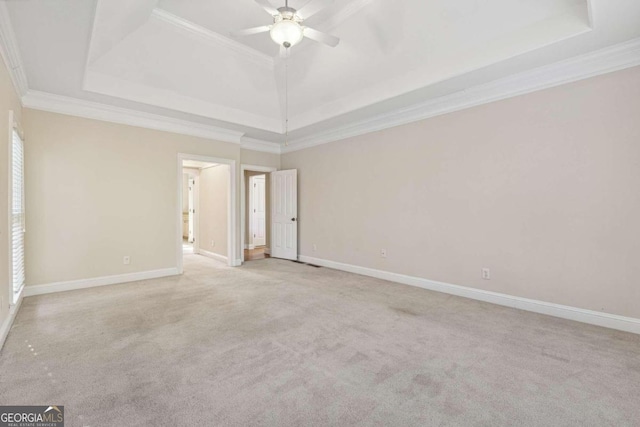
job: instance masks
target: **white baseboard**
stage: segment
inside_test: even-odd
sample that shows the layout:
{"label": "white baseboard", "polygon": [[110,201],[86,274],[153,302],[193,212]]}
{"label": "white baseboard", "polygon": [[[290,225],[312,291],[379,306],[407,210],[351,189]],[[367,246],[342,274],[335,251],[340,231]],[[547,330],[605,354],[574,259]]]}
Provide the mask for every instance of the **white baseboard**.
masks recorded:
{"label": "white baseboard", "polygon": [[116,284],[145,280],[177,275],[179,274],[178,269],[174,267],[164,269],[101,277],[68,281],[37,285],[25,286],[25,297],[51,293],[60,292],[95,287]]}
{"label": "white baseboard", "polygon": [[201,249],[199,254],[225,263],[226,265],[228,262],[228,257],[204,250]]}
{"label": "white baseboard", "polygon": [[253,244],[245,244],[245,249],[250,250],[251,250],[255,249],[255,245]]}
{"label": "white baseboard", "polygon": [[358,266],[300,255],[300,261],[335,269],[426,289],[482,301],[523,310],[590,324],[623,331],[640,334],[640,319],[615,315],[611,314],[551,303],[467,287],[429,280],[427,279]]}
{"label": "white baseboard", "polygon": [[9,311],[9,315],[5,320],[0,327],[0,351],[1,351],[15,319],[20,308],[25,292],[24,287],[20,294],[16,303],[10,306]]}

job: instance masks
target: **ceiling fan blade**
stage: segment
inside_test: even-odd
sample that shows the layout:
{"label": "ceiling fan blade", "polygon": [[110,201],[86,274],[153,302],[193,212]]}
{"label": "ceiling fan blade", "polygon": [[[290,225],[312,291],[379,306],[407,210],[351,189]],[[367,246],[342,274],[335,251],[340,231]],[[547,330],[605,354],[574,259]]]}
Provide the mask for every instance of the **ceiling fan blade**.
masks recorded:
{"label": "ceiling fan blade", "polygon": [[325,44],[331,47],[335,47],[339,44],[340,40],[338,37],[321,32],[308,27],[304,27],[303,33],[305,37],[306,37],[317,42]]}
{"label": "ceiling fan blade", "polygon": [[259,5],[267,11],[270,15],[274,16],[279,15],[279,11],[271,5],[271,3],[267,0],[255,0]]}
{"label": "ceiling fan blade", "polygon": [[257,34],[266,32],[270,31],[271,27],[272,26],[262,26],[258,27],[255,27],[231,32],[231,35],[235,37],[240,36],[245,36]]}
{"label": "ceiling fan blade", "polygon": [[333,3],[333,0],[312,0],[296,13],[300,18],[305,19],[309,18],[315,14]]}
{"label": "ceiling fan blade", "polygon": [[284,47],[284,45],[281,45],[280,47],[279,56],[284,59],[288,57],[289,55],[289,49]]}

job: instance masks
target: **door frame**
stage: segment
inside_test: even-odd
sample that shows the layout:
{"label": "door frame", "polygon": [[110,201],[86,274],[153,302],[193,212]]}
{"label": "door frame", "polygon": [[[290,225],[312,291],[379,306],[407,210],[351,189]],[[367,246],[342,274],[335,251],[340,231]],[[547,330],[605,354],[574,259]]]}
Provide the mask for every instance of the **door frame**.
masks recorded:
{"label": "door frame", "polygon": [[[176,171],[177,175],[176,222],[176,255],[178,274],[183,274],[182,226],[183,180],[183,160],[192,160],[220,164],[229,166],[229,172],[230,176],[227,203],[228,223],[227,242],[228,266],[240,266],[237,250],[236,216],[237,210],[236,204],[237,178],[236,160],[184,153],[177,153]],[[199,243],[197,237],[195,243]]]}
{"label": "door frame", "polygon": [[[244,251],[246,236],[246,188],[245,171],[258,172],[263,172],[267,175],[278,170],[278,168],[245,164],[241,164],[240,185],[241,195],[240,199],[241,209],[241,247],[241,262],[245,262]],[[267,250],[271,250],[271,246],[267,246]],[[270,224],[266,224],[266,227],[270,227]],[[270,195],[264,194],[270,198]]]}
{"label": "door frame", "polygon": [[[195,215],[196,211],[195,192],[195,177],[193,178],[189,175],[188,182],[188,219],[189,217],[188,223],[187,242],[193,244],[196,239],[196,235],[195,224],[196,220]],[[184,173],[183,178],[184,180]]]}

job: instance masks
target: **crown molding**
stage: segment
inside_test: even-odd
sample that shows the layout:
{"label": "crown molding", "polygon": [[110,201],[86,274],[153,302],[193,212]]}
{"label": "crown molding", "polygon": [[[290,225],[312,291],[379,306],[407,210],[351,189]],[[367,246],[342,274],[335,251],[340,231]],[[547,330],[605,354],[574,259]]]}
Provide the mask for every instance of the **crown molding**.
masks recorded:
{"label": "crown molding", "polygon": [[172,25],[182,30],[196,35],[204,39],[217,45],[222,46],[254,62],[271,70],[275,69],[275,59],[268,55],[258,51],[234,40],[200,26],[192,22],[179,17],[159,8],[155,8],[152,12],[151,16],[161,21]]}
{"label": "crown molding", "polygon": [[23,107],[104,121],[175,133],[193,136],[231,143],[240,144],[243,132],[229,130],[199,123],[113,106],[44,92],[29,90],[22,99]]}
{"label": "crown molding", "polygon": [[241,148],[255,151],[268,152],[266,153],[281,154],[281,145],[278,143],[265,141],[248,137],[243,136],[241,139]]}
{"label": "crown molding", "polygon": [[28,82],[15,36],[9,15],[9,11],[5,2],[0,1],[0,53],[7,67],[13,84],[16,91],[20,97],[24,96],[28,90]]}
{"label": "crown molding", "polygon": [[290,141],[288,146],[282,148],[282,153],[287,153],[394,127],[457,111],[533,92],[640,65],[640,37],[629,41],[528,71],[480,85],[461,91],[383,114],[351,124]]}

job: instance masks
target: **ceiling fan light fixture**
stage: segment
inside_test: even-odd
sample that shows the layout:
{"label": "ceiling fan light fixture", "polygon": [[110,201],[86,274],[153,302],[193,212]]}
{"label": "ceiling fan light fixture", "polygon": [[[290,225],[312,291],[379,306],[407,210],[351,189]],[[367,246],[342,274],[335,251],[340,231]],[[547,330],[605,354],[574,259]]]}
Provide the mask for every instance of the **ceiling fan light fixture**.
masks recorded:
{"label": "ceiling fan light fixture", "polygon": [[272,39],[276,44],[287,47],[291,47],[299,43],[303,37],[303,29],[298,22],[288,19],[283,19],[275,23],[274,23],[270,31],[270,35]]}

